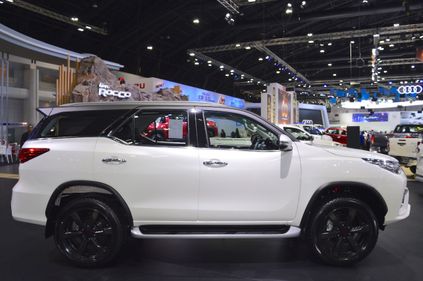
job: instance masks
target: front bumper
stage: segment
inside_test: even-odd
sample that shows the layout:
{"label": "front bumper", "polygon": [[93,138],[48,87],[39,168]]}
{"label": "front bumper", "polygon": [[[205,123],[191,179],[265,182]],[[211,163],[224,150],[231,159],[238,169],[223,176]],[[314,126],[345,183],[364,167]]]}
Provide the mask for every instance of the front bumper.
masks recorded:
{"label": "front bumper", "polygon": [[408,188],[405,188],[402,200],[397,216],[387,219],[386,218],[385,225],[390,224],[407,218],[410,214],[411,209],[411,205],[409,203],[409,192]]}

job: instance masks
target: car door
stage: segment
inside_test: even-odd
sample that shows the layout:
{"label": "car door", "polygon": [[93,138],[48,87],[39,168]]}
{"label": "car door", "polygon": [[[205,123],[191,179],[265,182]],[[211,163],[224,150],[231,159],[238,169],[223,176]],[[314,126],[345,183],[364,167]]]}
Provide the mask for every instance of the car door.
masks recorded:
{"label": "car door", "polygon": [[[206,110],[197,122],[205,124],[206,148],[199,148],[200,174],[199,207],[199,221],[210,223],[234,223],[238,224],[247,223],[279,222],[292,220],[295,216],[300,188],[301,171],[297,147],[293,143],[293,150],[288,152],[282,152],[278,146],[279,135],[282,133],[254,115],[231,110]],[[209,123],[213,123],[218,134],[210,134]]]}
{"label": "car door", "polygon": [[97,143],[95,159],[94,177],[99,181],[109,185],[119,192],[130,208],[136,224],[184,222],[191,222],[197,220],[199,170],[198,165],[198,149],[192,146],[195,133],[195,129],[188,128],[189,118],[186,110],[169,110],[157,108],[159,109],[143,109],[136,113],[114,131],[109,138],[100,138]]}

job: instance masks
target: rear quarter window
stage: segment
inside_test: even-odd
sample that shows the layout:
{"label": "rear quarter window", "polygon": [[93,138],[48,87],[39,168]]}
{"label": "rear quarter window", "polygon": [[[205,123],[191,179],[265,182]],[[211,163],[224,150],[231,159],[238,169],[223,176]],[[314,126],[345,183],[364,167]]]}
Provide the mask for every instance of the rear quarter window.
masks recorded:
{"label": "rear quarter window", "polygon": [[37,130],[36,134],[31,137],[33,138],[43,138],[66,137],[90,137],[97,136],[108,127],[116,120],[127,112],[127,110],[102,110],[100,111],[87,111],[67,112],[61,113],[48,117],[42,122],[42,126]]}

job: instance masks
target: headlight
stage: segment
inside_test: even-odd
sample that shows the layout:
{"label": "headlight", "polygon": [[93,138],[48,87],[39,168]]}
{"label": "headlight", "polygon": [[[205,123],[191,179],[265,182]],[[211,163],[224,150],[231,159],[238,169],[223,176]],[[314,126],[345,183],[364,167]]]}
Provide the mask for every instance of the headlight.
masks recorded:
{"label": "headlight", "polygon": [[398,174],[400,173],[401,169],[400,165],[398,161],[385,160],[381,159],[367,158],[361,158],[368,163],[376,165],[391,172]]}

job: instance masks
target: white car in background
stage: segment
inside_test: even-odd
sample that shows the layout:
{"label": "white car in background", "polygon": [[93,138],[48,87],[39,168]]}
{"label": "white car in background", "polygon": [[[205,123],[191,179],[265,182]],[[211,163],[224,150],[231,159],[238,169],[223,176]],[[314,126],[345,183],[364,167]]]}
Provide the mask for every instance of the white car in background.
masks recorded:
{"label": "white car in background", "polygon": [[417,162],[418,154],[418,145],[422,142],[423,134],[423,124],[401,124],[396,126],[393,135],[389,140],[389,155],[398,159],[399,162],[410,168],[410,169],[414,174],[416,171]]}
{"label": "white car in background", "polygon": [[[279,125],[280,128],[294,136],[294,137],[300,141],[310,144],[318,145],[331,146],[344,146],[341,144],[333,141],[331,137],[326,135],[313,135],[308,132],[297,125]],[[309,125],[304,125],[307,126],[311,126]]]}

